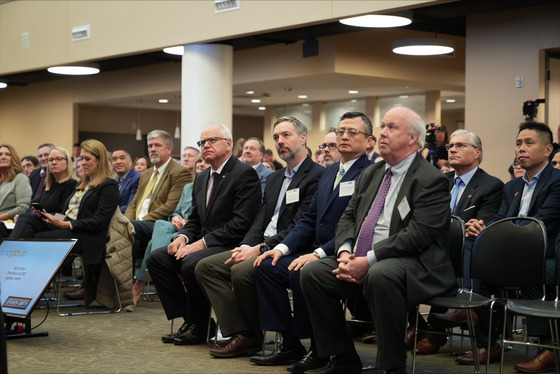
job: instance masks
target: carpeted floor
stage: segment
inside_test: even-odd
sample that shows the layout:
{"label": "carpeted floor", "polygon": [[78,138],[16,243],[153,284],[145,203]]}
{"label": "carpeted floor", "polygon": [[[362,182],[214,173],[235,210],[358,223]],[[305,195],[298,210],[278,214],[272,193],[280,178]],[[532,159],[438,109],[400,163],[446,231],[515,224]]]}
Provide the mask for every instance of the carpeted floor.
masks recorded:
{"label": "carpeted floor", "polygon": [[[91,315],[59,316],[52,304],[45,322],[33,332],[47,331],[49,336],[7,340],[9,374],[28,373],[175,373],[286,373],[285,367],[269,367],[257,366],[249,362],[247,357],[228,359],[215,359],[208,355],[209,347],[205,344],[194,346],[175,346],[161,342],[161,335],[169,332],[170,326],[158,301],[148,302],[141,300],[133,312]],[[457,365],[450,354],[448,344],[435,355],[417,357],[417,373],[472,373],[473,367]],[[360,342],[356,346],[364,365],[374,365],[376,344],[365,345]],[[517,348],[506,354],[505,373],[513,373],[513,362],[525,361],[525,348]],[[41,322],[47,313],[47,309],[36,309],[31,315],[33,327]],[[498,372],[500,364],[491,364],[491,372]],[[454,351],[460,346],[455,340]],[[273,335],[269,333],[268,337],[272,339]]]}

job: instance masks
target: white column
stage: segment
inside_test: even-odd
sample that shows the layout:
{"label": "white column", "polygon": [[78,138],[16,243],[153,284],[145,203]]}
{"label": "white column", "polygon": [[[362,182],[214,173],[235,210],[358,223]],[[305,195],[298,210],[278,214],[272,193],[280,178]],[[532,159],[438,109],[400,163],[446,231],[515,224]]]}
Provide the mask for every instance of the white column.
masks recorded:
{"label": "white column", "polygon": [[196,146],[196,142],[200,139],[200,134],[203,128],[212,123],[220,123],[231,129],[232,125],[232,104],[233,48],[227,45],[209,44],[196,44],[194,45],[185,45],[182,60],[181,138],[181,150],[188,146]]}

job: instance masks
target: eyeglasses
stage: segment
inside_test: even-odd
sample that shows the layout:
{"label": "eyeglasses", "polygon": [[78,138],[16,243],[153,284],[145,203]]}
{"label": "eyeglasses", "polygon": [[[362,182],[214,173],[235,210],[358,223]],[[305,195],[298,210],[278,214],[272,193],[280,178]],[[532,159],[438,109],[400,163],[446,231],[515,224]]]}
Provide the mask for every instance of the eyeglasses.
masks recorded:
{"label": "eyeglasses", "polygon": [[211,145],[215,144],[218,140],[227,140],[227,138],[219,137],[208,137],[210,138],[200,140],[196,143],[200,148],[204,147],[204,146],[207,142]]}
{"label": "eyeglasses", "polygon": [[63,157],[57,157],[55,158],[48,158],[48,162],[52,163],[53,162],[56,160],[57,162],[61,162],[67,160],[67,158]]}
{"label": "eyeglasses", "polygon": [[331,151],[333,151],[337,149],[337,147],[336,143],[330,143],[328,144],[324,143],[320,145],[319,144],[319,149],[322,150],[324,150],[328,148]]}
{"label": "eyeglasses", "polygon": [[455,147],[458,150],[462,150],[466,148],[467,146],[471,146],[474,148],[478,148],[473,145],[473,144],[461,142],[456,142],[458,143],[453,143],[447,144],[445,145],[445,149],[448,151]]}
{"label": "eyeglasses", "polygon": [[[512,168],[521,168],[521,166],[516,162],[512,163]],[[555,166],[555,162],[552,162],[552,165]]]}
{"label": "eyeglasses", "polygon": [[362,135],[363,133],[366,137],[369,136],[366,132],[359,131],[355,129],[338,129],[334,131],[337,136],[343,136],[346,132],[349,136],[354,137],[361,133]]}

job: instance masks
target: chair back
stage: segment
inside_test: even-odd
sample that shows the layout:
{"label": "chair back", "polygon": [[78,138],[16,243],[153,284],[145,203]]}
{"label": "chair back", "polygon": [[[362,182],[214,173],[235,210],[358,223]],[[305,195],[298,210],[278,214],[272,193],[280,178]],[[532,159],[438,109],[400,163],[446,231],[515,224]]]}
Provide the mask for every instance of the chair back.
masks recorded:
{"label": "chair back", "polygon": [[449,237],[448,252],[456,277],[461,279],[464,277],[463,270],[463,266],[464,254],[463,254],[465,239],[465,225],[464,220],[457,216],[453,215],[451,217]]}
{"label": "chair back", "polygon": [[545,284],[545,258],[547,243],[545,226],[540,220],[530,217],[510,217],[497,221],[485,228],[479,235],[474,244],[471,257],[471,279],[476,278],[489,285],[500,286],[525,287]]}

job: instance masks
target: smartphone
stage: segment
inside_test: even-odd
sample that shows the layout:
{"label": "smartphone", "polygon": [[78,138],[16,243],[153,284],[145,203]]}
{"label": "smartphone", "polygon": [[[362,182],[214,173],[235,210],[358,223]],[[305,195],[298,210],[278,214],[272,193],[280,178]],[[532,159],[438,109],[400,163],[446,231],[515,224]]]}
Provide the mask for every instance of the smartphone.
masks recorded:
{"label": "smartphone", "polygon": [[42,211],[42,209],[38,202],[32,202],[31,205],[34,209],[38,211]]}

